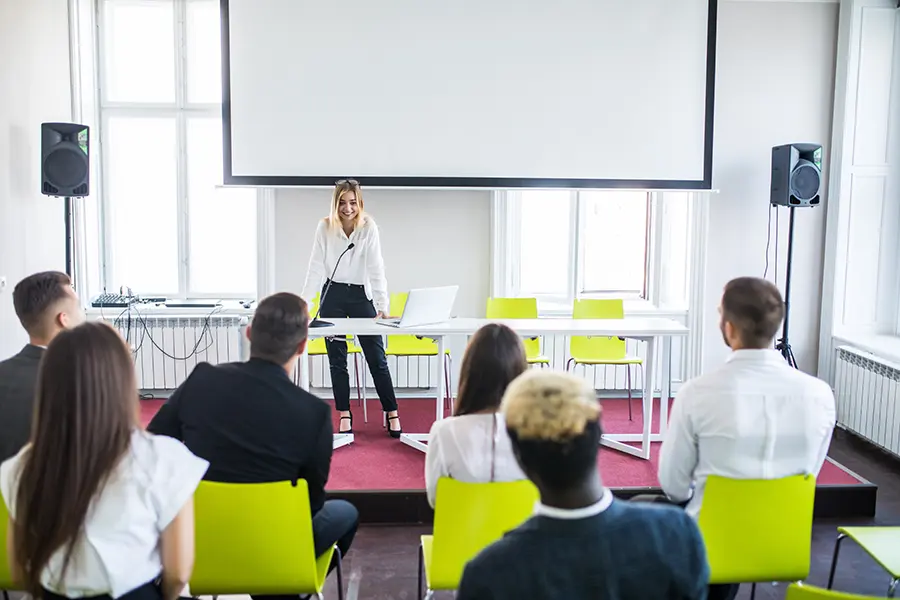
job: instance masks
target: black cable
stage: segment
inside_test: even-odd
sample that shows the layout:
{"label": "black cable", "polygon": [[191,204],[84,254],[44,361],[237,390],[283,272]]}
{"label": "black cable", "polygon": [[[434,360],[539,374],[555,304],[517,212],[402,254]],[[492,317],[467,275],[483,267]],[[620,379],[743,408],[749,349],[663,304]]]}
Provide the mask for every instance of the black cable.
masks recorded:
{"label": "black cable", "polygon": [[[173,360],[184,361],[188,360],[198,354],[207,350],[212,346],[214,342],[211,336],[211,317],[224,309],[220,306],[216,306],[204,319],[204,324],[200,334],[197,338],[193,348],[187,356],[183,357],[177,357],[166,352],[154,339],[145,319],[138,309],[134,309],[137,319],[150,342],[154,347],[166,357]],[[209,334],[209,340],[206,346],[201,349],[200,345],[204,338]]]}
{"label": "black cable", "polygon": [[769,207],[767,225],[767,234],[765,256],[765,266],[763,278],[767,280],[767,276],[769,268],[769,262],[770,250],[771,236],[772,214],[774,206],[770,204]]}

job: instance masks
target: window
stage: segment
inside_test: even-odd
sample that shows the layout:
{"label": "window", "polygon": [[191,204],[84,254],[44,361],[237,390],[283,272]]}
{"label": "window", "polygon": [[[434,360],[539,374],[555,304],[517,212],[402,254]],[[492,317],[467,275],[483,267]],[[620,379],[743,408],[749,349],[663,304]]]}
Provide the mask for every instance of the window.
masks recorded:
{"label": "window", "polygon": [[255,297],[257,286],[257,191],[240,188],[222,188],[222,153],[220,34],[219,0],[98,0],[99,130],[102,165],[101,195],[103,227],[103,287],[113,291],[124,285],[143,295],[206,297]]}
{"label": "window", "polygon": [[642,192],[579,192],[543,191],[512,192],[507,195],[513,231],[513,242],[511,266],[514,295],[537,297],[544,304],[570,305],[573,298],[588,296],[608,296],[637,298],[646,297],[647,274],[648,230],[650,211],[649,194]]}
{"label": "window", "polygon": [[542,312],[568,311],[575,297],[606,297],[648,301],[657,306],[683,309],[687,305],[691,194],[686,192],[653,193],[637,191],[586,191],[525,190],[498,193],[495,203],[495,234],[500,240],[494,244],[494,296],[538,297]]}

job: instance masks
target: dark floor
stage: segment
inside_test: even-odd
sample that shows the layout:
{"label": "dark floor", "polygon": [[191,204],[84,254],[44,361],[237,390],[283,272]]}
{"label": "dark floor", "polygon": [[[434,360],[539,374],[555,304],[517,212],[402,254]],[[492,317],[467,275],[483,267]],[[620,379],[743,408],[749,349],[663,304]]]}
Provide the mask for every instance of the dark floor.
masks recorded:
{"label": "dark floor", "polygon": [[[430,532],[430,526],[404,526],[400,527],[366,527],[361,529],[345,563],[345,583],[348,587],[347,600],[370,599],[399,600],[416,598],[416,578],[418,535]],[[900,525],[900,462],[885,457],[866,444],[841,431],[835,435],[830,454],[834,459],[879,486],[876,519],[853,524]],[[863,552],[851,542],[844,542],[835,582],[835,589],[855,593],[885,596],[890,578]],[[825,587],[838,525],[852,524],[844,521],[816,521],[813,535],[811,572],[808,583]],[[756,599],[783,599],[786,585],[758,585]],[[326,598],[336,598],[334,582],[330,580],[326,588]],[[749,586],[745,586],[738,598],[749,598]],[[452,594],[438,594],[436,598],[452,598]]]}

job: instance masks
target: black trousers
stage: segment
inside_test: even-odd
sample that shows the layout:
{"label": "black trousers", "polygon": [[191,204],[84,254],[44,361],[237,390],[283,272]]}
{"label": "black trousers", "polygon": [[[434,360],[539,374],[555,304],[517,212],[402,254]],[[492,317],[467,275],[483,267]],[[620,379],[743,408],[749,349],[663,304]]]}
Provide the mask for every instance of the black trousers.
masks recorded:
{"label": "black trousers", "polygon": [[[312,516],[312,523],[315,553],[317,557],[321,555],[333,546],[337,546],[341,558],[346,557],[358,528],[358,511],[352,504],[343,500],[327,500],[321,509]],[[297,595],[252,595],[253,600],[299,600]],[[332,560],[329,572],[336,567],[337,555]],[[142,598],[134,600],[146,600]]]}
{"label": "black trousers", "polygon": [[[739,590],[739,584],[710,584],[708,588],[707,600],[734,600]],[[666,504],[685,508],[688,502],[677,503],[670,500],[665,495],[653,494],[643,494],[631,498],[631,502],[641,502]]]}
{"label": "black trousers", "polygon": [[[321,297],[325,298],[320,311],[320,316],[327,319],[344,318],[373,318],[377,315],[373,303],[367,298],[364,286],[333,282],[326,296],[324,287]],[[382,336],[359,336],[358,340],[373,379],[383,410],[388,412],[397,410],[397,403],[393,385],[385,354],[384,344]],[[347,342],[343,335],[332,338],[326,338],[326,346],[329,359],[331,377],[336,409],[342,411],[350,411],[350,386],[347,365]]]}

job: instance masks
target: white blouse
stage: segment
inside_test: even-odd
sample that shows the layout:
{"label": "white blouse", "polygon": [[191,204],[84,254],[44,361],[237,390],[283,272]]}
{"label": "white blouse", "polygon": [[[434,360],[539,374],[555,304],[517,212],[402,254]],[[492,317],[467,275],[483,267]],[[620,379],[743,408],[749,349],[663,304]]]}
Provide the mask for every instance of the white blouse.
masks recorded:
{"label": "white blouse", "polygon": [[302,296],[308,302],[320,291],[326,279],[331,276],[338,259],[351,242],[355,246],[344,255],[333,278],[337,282],[365,286],[367,297],[372,301],[377,312],[389,313],[389,300],[388,289],[378,227],[369,215],[365,215],[356,229],[348,237],[344,232],[342,227],[331,228],[324,219],[318,223]]}
{"label": "white blouse", "polygon": [[[491,481],[491,469],[493,464],[493,481],[500,482],[526,479],[515,458],[502,414],[476,414],[451,417],[434,422],[430,432],[426,455],[425,474],[427,496],[431,507],[435,506],[437,482],[442,477],[449,477],[461,481],[474,483]],[[492,445],[492,432],[495,440]],[[493,426],[496,419],[496,430]]]}
{"label": "white blouse", "polygon": [[[195,456],[181,443],[173,439],[135,430],[128,453],[118,465],[101,492],[94,500],[89,510],[82,537],[77,541],[64,579],[59,580],[65,553],[62,549],[53,555],[41,576],[41,583],[47,589],[58,594],[74,598],[107,594],[116,598],[158,577],[163,569],[159,549],[160,535],[192,496],[208,467],[208,462]],[[23,450],[0,465],[0,491],[14,521],[15,517],[15,501],[21,460],[30,447],[26,446]]]}

